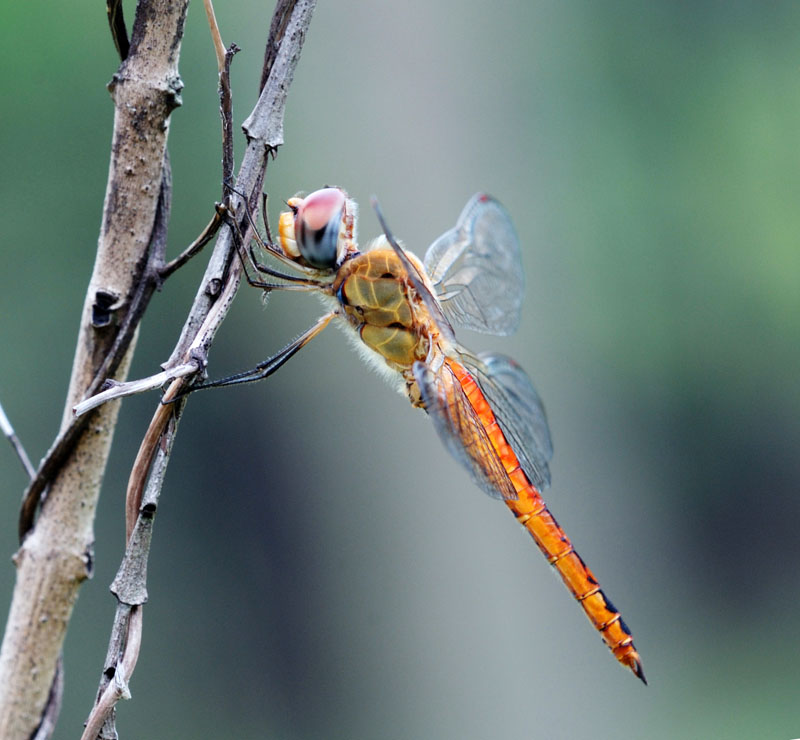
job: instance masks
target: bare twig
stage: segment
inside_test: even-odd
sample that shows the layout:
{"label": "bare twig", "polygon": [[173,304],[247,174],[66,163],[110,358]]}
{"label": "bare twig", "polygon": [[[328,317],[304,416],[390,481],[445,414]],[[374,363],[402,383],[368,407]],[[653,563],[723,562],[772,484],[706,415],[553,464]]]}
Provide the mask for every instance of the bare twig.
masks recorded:
{"label": "bare twig", "polygon": [[225,54],[225,49],[211,0],[204,0],[204,6],[209,24],[209,28],[212,36],[212,41],[217,59],[218,70],[221,75],[224,64]]}
{"label": "bare twig", "polygon": [[226,50],[223,43],[211,0],[203,0],[208,20],[217,59],[219,78],[218,88],[220,100],[220,109],[223,132],[223,180],[223,197],[227,196],[227,190],[232,184],[234,161],[233,142],[232,99],[230,84],[230,66],[234,55],[240,51],[239,47],[233,44]]}
{"label": "bare twig", "polygon": [[223,215],[227,212],[225,206],[221,204],[216,204],[216,211],[214,216],[197,239],[191,244],[178,256],[163,266],[160,271],[161,280],[164,280],[185,264],[193,257],[198,254],[207,243],[211,240],[218,230],[222,222]]}
{"label": "bare twig", "polygon": [[[228,207],[235,220],[235,228],[224,229],[220,232],[207,269],[173,353],[165,366],[171,368],[192,363],[205,356],[238,288],[242,270],[241,261],[233,259],[240,233],[246,245],[253,234],[248,212],[257,208],[268,159],[282,143],[284,105],[316,0],[299,0],[291,3],[291,12],[282,24],[273,22],[268,47],[276,49],[269,76],[253,112],[244,126],[248,144]],[[141,612],[146,596],[146,570],[152,522],[181,411],[187,399],[178,397],[190,382],[189,376],[174,378],[164,397],[165,402],[177,398],[176,402],[159,404],[141,445],[130,476],[126,501],[126,530],[129,545],[114,587],[118,604],[107,660],[98,694],[98,702],[92,711],[83,738],[87,740],[97,737],[115,737],[113,707],[125,694],[141,641]],[[227,85],[230,56],[227,52],[219,86]],[[223,122],[223,151],[229,143],[230,131]],[[278,5],[285,12],[285,3]]]}
{"label": "bare twig", "polygon": [[[112,160],[112,182],[108,185],[115,199],[107,192],[106,213],[97,262],[87,298],[84,313],[89,323],[83,327],[93,341],[86,346],[79,341],[73,368],[73,382],[77,371],[90,372],[70,394],[74,406],[82,397],[90,397],[117,371],[133,342],[138,325],[154,292],[161,285],[171,198],[171,175],[166,150],[161,151],[160,184],[147,243],[136,238],[135,228],[143,228],[142,217],[132,219],[129,213],[131,206],[123,206],[123,202],[136,202],[139,195],[130,190],[132,183],[123,175],[134,166],[130,159],[137,162],[136,147],[129,146],[125,151],[126,156]],[[33,526],[35,513],[46,488],[63,467],[86,431],[90,417],[76,418],[66,410],[60,432],[44,459],[24,495],[19,518],[19,535],[22,540]],[[116,131],[120,131],[120,138],[127,139],[131,132],[126,128],[135,124],[135,103],[131,102],[133,109],[128,111],[127,121],[117,123]],[[119,263],[114,262],[114,249],[127,240],[129,255],[119,254]],[[141,186],[146,195],[154,187],[147,179],[158,175],[153,171],[141,175],[145,181]],[[128,293],[121,293],[113,286],[123,283]],[[95,283],[108,284],[93,290]],[[173,84],[178,85],[181,81],[176,77]],[[166,0],[150,0],[157,4]],[[167,139],[162,136],[163,147]],[[123,94],[123,104],[128,96]]]}
{"label": "bare twig", "polygon": [[[88,392],[94,392],[110,375],[124,380],[134,343],[137,326],[148,300],[160,281],[170,203],[170,182],[165,154],[169,115],[180,102],[177,63],[187,1],[140,0],[129,50],[123,49],[124,26],[114,14],[119,11],[119,3],[109,3],[111,25],[120,54],[127,57],[109,86],[115,103],[115,122],[110,170],[96,261],[83,310],[72,375],[59,435],[28,489],[20,519],[20,533],[27,536],[15,558],[19,570],[0,656],[0,734],[4,739],[31,738],[39,727],[39,738],[53,718],[44,716],[63,640],[80,583],[91,573],[94,512],[117,417],[118,404],[109,404],[75,421],[71,408]],[[44,490],[48,489],[47,505],[33,528],[34,514]]]}
{"label": "bare twig", "polygon": [[130,698],[130,692],[128,684],[128,676],[132,673],[138,659],[142,629],[142,610],[138,607],[134,607],[127,610],[127,618],[124,623],[127,632],[126,643],[126,652],[121,660],[115,664],[113,672],[109,678],[108,682],[98,697],[96,708],[92,713],[87,721],[81,740],[91,740],[98,737],[106,740],[106,738],[116,740],[117,735],[112,725],[104,726],[112,713],[117,702],[122,698],[126,699]]}
{"label": "bare twig", "polygon": [[223,181],[223,197],[227,196],[232,183],[234,164],[232,103],[232,97],[230,85],[230,67],[234,56],[241,49],[233,43],[225,52],[223,63],[220,73],[219,95],[220,99],[220,110],[223,132],[223,157],[222,161]]}
{"label": "bare twig", "polygon": [[[32,740],[48,740],[52,735],[61,707],[63,695],[63,656],[59,655],[54,676],[39,726]],[[34,478],[36,473],[21,442],[18,438],[1,404],[0,405],[0,427],[5,435],[9,440],[21,461],[30,479]]]}
{"label": "bare twig", "polygon": [[76,416],[82,415],[109,401],[156,389],[175,379],[195,375],[202,367],[203,363],[199,360],[190,360],[190,361],[148,377],[121,383],[110,381],[108,387],[100,392],[76,405],[74,409]]}
{"label": "bare twig", "polygon": [[[285,34],[286,28],[294,10],[297,0],[278,0],[272,18],[269,39],[276,39],[280,38]],[[269,77],[279,49],[276,44],[268,44],[266,47],[261,79],[259,88],[259,92],[263,89]]]}
{"label": "bare twig", "polygon": [[129,54],[130,45],[124,20],[122,0],[107,0],[107,12],[110,29],[114,43],[121,60],[125,60]]}
{"label": "bare twig", "polygon": [[0,405],[0,429],[9,441],[11,445],[21,462],[30,480],[35,477],[36,472],[22,444],[18,438],[1,404]]}
{"label": "bare twig", "polygon": [[[149,478],[134,526],[126,530],[128,537],[126,552],[111,589],[117,598],[117,606],[104,667],[98,690],[97,701],[90,714],[82,738],[116,738],[114,708],[119,698],[130,698],[128,683],[138,658],[142,634],[142,607],[147,600],[146,571],[154,518],[157,510],[158,500],[174,438],[182,401],[173,405],[159,407],[140,448],[129,485],[129,495],[137,496],[149,472]],[[148,472],[146,460],[152,463]]]}

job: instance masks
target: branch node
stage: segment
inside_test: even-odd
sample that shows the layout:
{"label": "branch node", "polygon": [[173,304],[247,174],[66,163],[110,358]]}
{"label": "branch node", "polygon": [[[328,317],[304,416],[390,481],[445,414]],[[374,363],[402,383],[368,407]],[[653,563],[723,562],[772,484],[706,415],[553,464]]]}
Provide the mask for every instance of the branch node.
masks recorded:
{"label": "branch node", "polygon": [[132,694],[131,694],[128,682],[123,674],[123,670],[117,670],[114,676],[115,692],[119,698],[127,700],[131,699]]}
{"label": "branch node", "polygon": [[166,79],[166,86],[165,90],[166,94],[166,103],[167,107],[170,112],[178,107],[182,106],[182,100],[181,93],[184,87],[184,84],[180,76],[176,75]]}
{"label": "branch node", "polygon": [[218,278],[213,278],[206,283],[205,291],[206,295],[211,298],[216,298],[219,294],[221,290],[223,285],[223,281]]}
{"label": "branch node", "polygon": [[152,528],[156,507],[153,503],[149,503],[142,507],[128,545],[124,559],[114,580],[109,588],[121,603],[131,606],[136,606],[146,603],[148,598],[146,586],[146,579],[147,561],[152,533]]}
{"label": "branch node", "polygon": [[90,579],[94,576],[94,566],[95,560],[94,545],[92,544],[86,548],[83,555],[83,559],[86,571],[86,577]]}
{"label": "branch node", "polygon": [[93,327],[97,329],[106,327],[112,323],[112,316],[122,305],[119,301],[119,295],[112,291],[100,289],[96,291],[94,301],[92,307],[92,315],[91,322]]}
{"label": "branch node", "polygon": [[208,363],[207,351],[203,347],[195,346],[190,349],[189,355],[189,359],[197,364],[198,373],[201,369],[204,373]]}

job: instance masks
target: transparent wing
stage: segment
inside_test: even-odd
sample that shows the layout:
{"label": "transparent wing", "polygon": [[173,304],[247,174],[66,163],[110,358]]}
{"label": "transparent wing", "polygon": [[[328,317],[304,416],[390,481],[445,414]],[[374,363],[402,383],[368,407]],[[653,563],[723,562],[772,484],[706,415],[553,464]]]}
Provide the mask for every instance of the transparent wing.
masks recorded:
{"label": "transparent wing", "polygon": [[523,470],[531,482],[541,491],[550,485],[549,461],[554,454],[544,407],[528,376],[519,364],[512,359],[500,354],[484,353],[475,356],[463,352],[460,359],[473,376],[493,411],[500,427],[516,455]]}
{"label": "transparent wing", "polygon": [[495,451],[483,426],[460,384],[447,364],[443,363],[439,371],[435,373],[423,362],[416,362],[413,367],[413,373],[420,389],[423,402],[440,438],[453,457],[466,467],[475,483],[489,495],[496,498],[516,499],[517,495],[512,483]]}
{"label": "transparent wing", "polygon": [[424,266],[433,283],[445,314],[453,324],[481,332],[502,335],[511,334],[518,326],[524,287],[519,242],[509,215],[500,203],[488,195],[479,193],[472,197],[463,210],[455,227],[441,236],[429,248],[424,259]]}

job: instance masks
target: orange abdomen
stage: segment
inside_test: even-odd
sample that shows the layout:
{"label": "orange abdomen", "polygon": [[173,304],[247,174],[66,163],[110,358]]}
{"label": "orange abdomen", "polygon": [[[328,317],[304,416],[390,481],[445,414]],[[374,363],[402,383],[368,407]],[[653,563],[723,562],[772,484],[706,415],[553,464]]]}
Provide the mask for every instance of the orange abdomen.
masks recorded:
{"label": "orange abdomen", "polygon": [[636,676],[646,683],[639,655],[635,649],[632,636],[619,613],[601,590],[597,580],[573,547],[569,539],[547,508],[539,492],[531,483],[520,466],[517,458],[499,426],[492,410],[472,376],[460,365],[448,359],[447,363],[455,375],[482,424],[517,493],[517,500],[505,500],[506,504],[522,525],[526,528],[550,563],[558,571],[567,587],[583,608],[587,616],[620,663],[631,669]]}

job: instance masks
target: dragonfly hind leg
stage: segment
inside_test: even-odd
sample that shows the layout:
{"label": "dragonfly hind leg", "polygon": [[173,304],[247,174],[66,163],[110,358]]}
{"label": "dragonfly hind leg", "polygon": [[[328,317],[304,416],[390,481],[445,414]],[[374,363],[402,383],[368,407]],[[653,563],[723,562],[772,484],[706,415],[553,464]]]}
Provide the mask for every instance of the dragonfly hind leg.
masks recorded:
{"label": "dragonfly hind leg", "polygon": [[255,382],[267,378],[276,371],[317,335],[323,331],[334,317],[338,315],[338,311],[332,311],[320,318],[315,324],[277,353],[249,370],[234,374],[217,380],[204,383],[193,387],[191,391],[216,387],[220,387]]}

